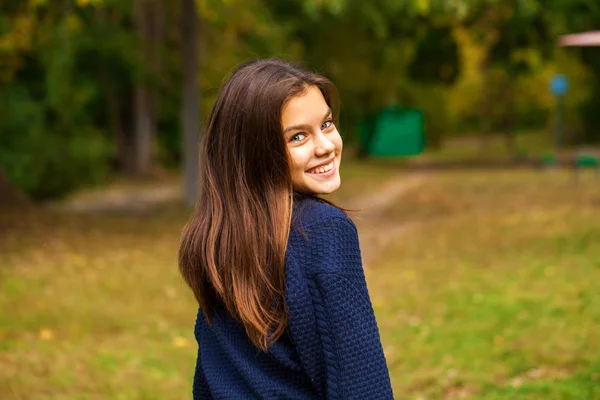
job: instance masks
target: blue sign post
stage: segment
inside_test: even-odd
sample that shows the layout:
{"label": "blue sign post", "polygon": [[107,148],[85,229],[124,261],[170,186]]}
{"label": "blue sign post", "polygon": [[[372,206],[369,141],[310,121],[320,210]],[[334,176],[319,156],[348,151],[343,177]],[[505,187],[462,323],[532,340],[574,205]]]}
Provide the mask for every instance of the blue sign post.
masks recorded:
{"label": "blue sign post", "polygon": [[556,112],[555,144],[556,148],[560,148],[562,141],[564,126],[564,97],[568,90],[568,82],[567,78],[563,75],[557,73],[552,79],[550,83],[550,88],[551,92],[555,95],[557,101]]}

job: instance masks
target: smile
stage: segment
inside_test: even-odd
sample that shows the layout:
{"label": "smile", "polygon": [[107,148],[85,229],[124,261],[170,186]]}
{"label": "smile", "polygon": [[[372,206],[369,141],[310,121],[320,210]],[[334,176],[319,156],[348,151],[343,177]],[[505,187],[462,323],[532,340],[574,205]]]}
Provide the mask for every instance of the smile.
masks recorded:
{"label": "smile", "polygon": [[313,175],[325,176],[332,175],[335,171],[335,160],[332,160],[330,163],[307,170],[306,172]]}

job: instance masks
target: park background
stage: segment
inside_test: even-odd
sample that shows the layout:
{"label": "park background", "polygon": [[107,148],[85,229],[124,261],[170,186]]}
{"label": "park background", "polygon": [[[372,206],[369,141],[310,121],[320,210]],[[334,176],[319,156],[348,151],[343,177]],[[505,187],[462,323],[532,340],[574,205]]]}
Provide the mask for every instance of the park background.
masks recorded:
{"label": "park background", "polygon": [[[178,239],[194,197],[195,144],[224,76],[237,64],[255,57],[280,57],[300,63],[332,79],[341,93],[340,129],[346,141],[341,190],[329,198],[343,206],[364,210],[351,214],[359,229],[366,274],[397,399],[600,399],[600,179],[595,168],[573,169],[574,161],[579,154],[598,154],[600,113],[600,47],[559,47],[559,36],[600,27],[600,4],[595,0],[368,0],[1,0],[0,5],[0,399],[189,399],[196,347],[192,332],[196,307],[176,268]],[[390,105],[422,112],[426,147],[421,154],[401,157],[373,157],[359,134],[364,121]],[[569,82],[560,119],[550,82],[559,73]]]}

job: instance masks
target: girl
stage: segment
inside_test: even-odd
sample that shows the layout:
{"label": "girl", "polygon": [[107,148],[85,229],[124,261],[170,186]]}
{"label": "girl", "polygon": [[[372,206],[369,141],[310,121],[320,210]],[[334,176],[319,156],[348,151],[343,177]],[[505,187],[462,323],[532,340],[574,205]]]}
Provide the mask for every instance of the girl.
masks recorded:
{"label": "girl", "polygon": [[356,228],[345,213],[316,196],[333,192],[339,187],[342,140],[334,122],[338,108],[336,91],[331,81],[297,66],[275,58],[246,63],[233,72],[220,91],[207,125],[202,148],[201,193],[196,209],[183,234],[179,255],[180,270],[200,305],[194,332],[199,345],[193,387],[193,399],[393,399],[387,367],[363,272]]}

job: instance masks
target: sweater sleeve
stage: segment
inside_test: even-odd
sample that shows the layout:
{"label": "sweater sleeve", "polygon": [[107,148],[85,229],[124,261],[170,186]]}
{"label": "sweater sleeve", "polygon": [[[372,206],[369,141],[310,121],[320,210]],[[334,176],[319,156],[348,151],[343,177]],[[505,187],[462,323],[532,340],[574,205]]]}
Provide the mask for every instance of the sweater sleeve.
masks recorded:
{"label": "sweater sleeve", "polygon": [[376,321],[369,295],[363,270],[356,228],[347,217],[333,217],[312,228],[309,236],[310,258],[318,261],[313,264],[314,273],[309,282],[326,368],[326,390],[328,399],[393,399],[389,375]]}
{"label": "sweater sleeve", "polygon": [[[200,347],[198,349],[195,370],[193,379],[192,396],[193,400],[208,399],[212,398],[202,367],[202,359],[201,355],[202,353]],[[196,337],[199,347],[200,345],[199,336]],[[198,329],[195,329],[195,334],[198,335]],[[198,311],[198,316],[200,316],[201,311]],[[198,324],[198,319],[196,322],[196,327]]]}

